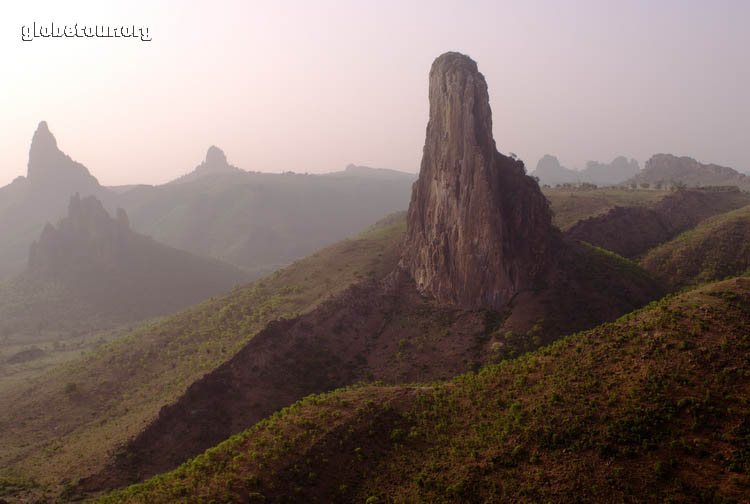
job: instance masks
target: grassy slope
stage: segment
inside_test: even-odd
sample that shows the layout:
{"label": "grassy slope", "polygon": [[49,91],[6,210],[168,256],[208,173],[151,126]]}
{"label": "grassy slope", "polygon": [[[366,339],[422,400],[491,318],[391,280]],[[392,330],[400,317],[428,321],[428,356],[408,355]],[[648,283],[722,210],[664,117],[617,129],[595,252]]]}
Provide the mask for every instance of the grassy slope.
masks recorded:
{"label": "grassy slope", "polygon": [[365,276],[381,276],[393,268],[397,259],[398,245],[406,224],[402,221],[374,227],[356,238],[333,245],[270,276],[190,308],[68,363],[21,387],[0,391],[0,465],[8,474],[34,475],[44,484],[58,484],[62,475],[89,474],[105,460],[107,453],[138,432],[157,415],[160,408],[180,396],[191,383],[229,358],[271,320],[310,310],[326,298]]}
{"label": "grassy slope", "polygon": [[750,205],[739,209],[707,219],[695,228],[680,235],[672,240],[649,251],[641,262],[646,269],[676,289],[705,282],[718,280],[728,277],[750,272]]}
{"label": "grassy slope", "polygon": [[580,220],[605,213],[615,206],[650,206],[671,193],[669,191],[653,190],[631,190],[615,188],[604,188],[592,190],[574,190],[558,188],[546,188],[542,191],[548,199],[554,212],[554,223],[563,231],[567,230]]}
{"label": "grassy slope", "polygon": [[572,336],[513,361],[506,361],[443,383],[407,386],[360,386],[306,398],[169,473],[100,499],[101,503],[140,502],[482,502],[743,502],[750,487],[750,277],[710,285],[674,298],[669,297],[612,323]]}

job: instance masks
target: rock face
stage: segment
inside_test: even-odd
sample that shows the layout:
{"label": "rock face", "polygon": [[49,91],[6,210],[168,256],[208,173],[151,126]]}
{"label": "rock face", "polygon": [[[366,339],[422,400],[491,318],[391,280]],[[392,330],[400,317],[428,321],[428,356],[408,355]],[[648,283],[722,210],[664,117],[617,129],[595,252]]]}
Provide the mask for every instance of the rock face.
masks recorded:
{"label": "rock face", "polygon": [[473,60],[462,54],[451,52],[438,57],[432,65],[429,80],[430,114],[419,178],[414,186],[407,217],[408,230],[401,266],[411,274],[421,292],[434,296],[439,301],[463,307],[501,309],[519,292],[533,287],[551,262],[553,228],[548,204],[535,181],[526,175],[523,163],[499,153],[492,135],[492,120],[486,81]]}

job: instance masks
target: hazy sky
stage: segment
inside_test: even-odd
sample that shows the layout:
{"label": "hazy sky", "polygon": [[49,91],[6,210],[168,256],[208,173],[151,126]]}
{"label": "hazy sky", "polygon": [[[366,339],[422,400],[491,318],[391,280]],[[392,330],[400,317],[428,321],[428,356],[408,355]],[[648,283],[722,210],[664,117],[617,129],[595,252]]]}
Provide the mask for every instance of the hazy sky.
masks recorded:
{"label": "hazy sky", "polygon": [[[230,162],[246,170],[316,172],[340,170],[349,162],[409,171],[418,171],[428,113],[427,76],[434,57],[454,49],[474,57],[488,81],[497,145],[502,152],[516,152],[532,171],[541,155],[552,152],[568,167],[581,168],[588,159],[608,161],[620,153],[643,162],[655,152],[669,152],[750,171],[750,1],[476,1],[223,1],[133,1],[123,2],[4,2],[0,31],[0,186],[25,173],[29,144],[38,121],[46,120],[64,152],[85,165],[104,184],[163,183],[196,167],[212,143],[224,149]],[[21,27],[34,23],[149,26],[152,42],[136,39],[50,38],[21,41]]]}

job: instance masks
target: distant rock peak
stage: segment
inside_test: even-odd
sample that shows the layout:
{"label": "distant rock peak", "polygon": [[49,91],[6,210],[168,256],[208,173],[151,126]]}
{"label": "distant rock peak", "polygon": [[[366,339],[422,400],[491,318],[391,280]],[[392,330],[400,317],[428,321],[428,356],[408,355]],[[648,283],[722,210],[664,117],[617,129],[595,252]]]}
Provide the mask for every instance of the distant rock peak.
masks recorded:
{"label": "distant rock peak", "polygon": [[79,191],[90,194],[99,189],[98,181],[89,172],[85,166],[73,160],[58,148],[56,138],[51,132],[46,121],[41,121],[38,126],[32,138],[29,155],[27,178],[33,186],[46,188],[50,190],[63,193],[66,197],[75,191]]}
{"label": "distant rock peak", "polygon": [[401,266],[411,274],[420,290],[441,301],[467,308],[483,308],[502,309],[518,292],[531,288],[550,262],[554,230],[548,205],[536,182],[525,174],[524,163],[498,153],[492,133],[492,118],[486,81],[470,57],[452,52],[438,57],[433,63],[429,76],[430,114],[419,177],[414,187],[407,217],[408,230]]}
{"label": "distant rock peak", "polygon": [[49,129],[46,121],[41,121],[38,126],[32,138],[32,145],[31,149],[41,149],[52,148],[57,149],[57,143],[54,136]]}
{"label": "distant rock peak", "polygon": [[196,168],[196,172],[205,173],[218,173],[233,172],[238,170],[238,168],[229,164],[223,150],[216,146],[214,144],[208,148],[205,160]]}

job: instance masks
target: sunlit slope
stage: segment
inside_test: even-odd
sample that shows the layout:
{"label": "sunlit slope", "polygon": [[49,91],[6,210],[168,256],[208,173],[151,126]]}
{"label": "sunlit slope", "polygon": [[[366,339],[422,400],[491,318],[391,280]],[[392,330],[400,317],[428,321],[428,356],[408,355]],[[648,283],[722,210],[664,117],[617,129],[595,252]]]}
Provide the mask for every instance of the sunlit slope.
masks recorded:
{"label": "sunlit slope", "polygon": [[59,483],[62,477],[71,478],[90,474],[119,445],[135,434],[157,415],[160,408],[182,394],[188,385],[229,358],[271,320],[304,312],[363,277],[380,277],[393,269],[398,258],[398,244],[406,227],[403,220],[376,226],[356,238],[335,244],[270,276],[188,309],[86,355],[51,372],[27,385],[0,394],[0,468],[32,476],[44,483]]}
{"label": "sunlit slope", "polygon": [[669,297],[612,323],[567,338],[526,356],[461,376],[449,382],[420,385],[356,387],[306,398],[167,474],[100,499],[102,503],[139,502],[489,502],[743,502],[750,488],[750,374],[750,278],[744,277],[706,286],[677,297]]}
{"label": "sunlit slope", "polygon": [[641,261],[643,267],[667,284],[676,289],[705,282],[718,280],[737,275],[750,273],[750,205],[745,207],[708,219],[696,227],[649,251]]}

